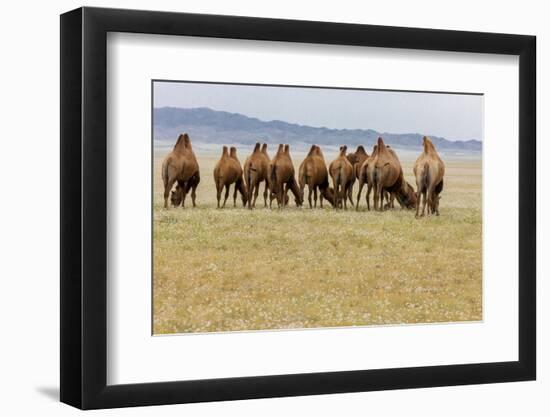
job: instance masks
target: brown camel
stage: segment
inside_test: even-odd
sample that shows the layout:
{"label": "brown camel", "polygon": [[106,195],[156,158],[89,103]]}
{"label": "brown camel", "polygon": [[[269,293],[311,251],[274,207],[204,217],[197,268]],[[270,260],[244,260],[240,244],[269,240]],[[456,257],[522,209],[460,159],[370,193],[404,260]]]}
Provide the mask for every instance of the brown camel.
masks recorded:
{"label": "brown camel", "polygon": [[[272,203],[277,197],[276,193],[271,190],[270,183],[271,172],[272,170],[271,159],[267,151],[267,145],[268,144],[264,143],[261,149],[261,153],[267,158],[268,164],[267,168],[266,187],[267,188],[270,200],[270,208],[272,207]],[[285,204],[288,204],[289,199],[288,198],[288,194],[285,199]],[[282,146],[281,144],[280,147]]]}
{"label": "brown camel", "polygon": [[[317,207],[318,189],[320,192],[320,207],[323,208],[323,198],[327,199],[334,206],[334,198],[333,189],[329,187],[328,174],[325,161],[320,147],[316,145],[312,145],[307,156],[299,167],[299,180],[300,192],[302,196],[302,200],[304,200],[304,191],[306,184],[308,187],[308,199],[310,208]],[[312,191],[314,195],[314,207],[312,204]]]}
{"label": "brown camel", "polygon": [[[199,166],[197,160],[193,151],[190,139],[187,133],[180,134],[172,151],[165,158],[162,165],[162,177],[164,185],[164,208],[168,208],[168,197],[176,180],[183,189],[191,187],[188,183],[194,176],[199,176]],[[194,194],[198,181],[193,190],[192,194]],[[193,202],[195,201],[193,196]]]}
{"label": "brown camel", "polygon": [[360,170],[363,164],[369,156],[362,145],[359,145],[356,149],[356,151],[352,153],[347,154],[348,161],[353,165],[355,177],[349,190],[348,197],[353,206],[352,195],[352,190],[355,183],[355,178],[359,181],[360,174]]}
{"label": "brown camel", "polygon": [[190,189],[193,207],[196,207],[196,189],[200,181],[200,174],[197,172],[190,180],[183,184],[178,183],[176,186],[176,189],[171,192],[171,201],[173,206],[177,207],[181,204],[183,209],[185,203],[185,199]]}
{"label": "brown camel", "polygon": [[[335,198],[335,202],[334,206],[337,208],[342,208],[342,202],[344,209],[347,209],[347,199],[353,186],[353,183],[355,179],[355,175],[352,164],[346,159],[347,146],[340,146],[340,152],[337,158],[330,163],[329,168],[329,173],[332,178]],[[353,205],[353,199],[350,197],[351,204]]]}
{"label": "brown camel", "polygon": [[236,147],[231,147],[229,154],[227,146],[223,146],[222,154],[214,169],[214,173],[213,173],[217,191],[217,207],[220,208],[220,202],[222,190],[225,186],[226,191],[222,207],[224,208],[229,195],[230,187],[231,184],[235,184],[234,197],[234,208],[236,205],[237,192],[240,192],[242,198],[243,206],[246,204],[247,194],[246,187],[244,183],[242,168],[236,154]]}
{"label": "brown camel", "polygon": [[356,178],[359,179],[359,171],[361,167],[366,160],[369,156],[362,145],[359,145],[354,153],[349,153],[347,156],[348,159],[353,166],[358,168],[355,171]]}
{"label": "brown camel", "polygon": [[260,143],[256,143],[255,147],[251,155],[246,160],[244,166],[244,177],[248,192],[247,200],[248,208],[252,209],[255,205],[258,195],[261,183],[263,180],[265,182],[264,195],[264,207],[268,206],[267,205],[268,187],[267,176],[269,161],[269,157],[267,154],[267,143],[260,151]]}
{"label": "brown camel", "polygon": [[396,154],[392,149],[388,149],[385,145],[382,138],[378,138],[376,156],[374,161],[372,170],[369,169],[368,175],[372,180],[374,191],[374,210],[384,210],[383,199],[385,190],[394,195],[402,207],[411,209],[416,207],[416,196],[411,186],[405,181],[402,168]]}
{"label": "brown camel", "polygon": [[357,196],[356,208],[358,211],[361,194],[364,184],[367,184],[367,190],[366,197],[367,209],[370,210],[370,195],[372,188],[372,181],[368,178],[372,178],[372,174],[374,166],[374,162],[377,156],[377,152],[378,146],[374,144],[373,150],[370,156],[368,156],[359,168],[357,174],[359,184],[359,188]]}
{"label": "brown camel", "polygon": [[418,218],[421,197],[423,197],[421,217],[425,215],[426,202],[428,205],[428,214],[434,214],[439,215],[439,195],[443,189],[443,179],[445,171],[445,166],[438,154],[433,144],[429,138],[424,135],[423,142],[423,151],[415,163],[413,171],[416,179],[417,191],[416,195],[418,203],[416,213]]}
{"label": "brown camel", "polygon": [[295,172],[290,153],[289,145],[284,145],[280,144],[277,153],[269,165],[269,186],[272,192],[276,194],[279,208],[284,208],[287,204],[287,194],[290,189],[294,195],[297,207],[302,205],[302,197],[297,183],[295,177]]}

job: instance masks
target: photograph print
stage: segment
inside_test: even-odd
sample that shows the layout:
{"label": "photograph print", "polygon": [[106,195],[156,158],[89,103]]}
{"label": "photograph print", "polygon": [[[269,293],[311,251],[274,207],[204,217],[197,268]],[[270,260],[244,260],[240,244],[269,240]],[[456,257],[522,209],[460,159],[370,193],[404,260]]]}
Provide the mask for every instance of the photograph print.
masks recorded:
{"label": "photograph print", "polygon": [[444,323],[483,321],[482,200],[483,95],[472,92],[433,92],[152,80],[152,173],[153,335]]}

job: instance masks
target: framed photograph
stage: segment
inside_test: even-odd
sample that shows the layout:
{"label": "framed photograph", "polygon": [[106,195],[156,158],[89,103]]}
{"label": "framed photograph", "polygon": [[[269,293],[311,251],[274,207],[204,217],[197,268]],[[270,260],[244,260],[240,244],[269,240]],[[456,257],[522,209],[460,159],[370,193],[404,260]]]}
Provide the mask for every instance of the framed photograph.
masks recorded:
{"label": "framed photograph", "polygon": [[259,18],[92,8],[81,8],[61,15],[61,401],[85,409],[534,380],[536,375],[536,220],[535,37],[529,36]]}

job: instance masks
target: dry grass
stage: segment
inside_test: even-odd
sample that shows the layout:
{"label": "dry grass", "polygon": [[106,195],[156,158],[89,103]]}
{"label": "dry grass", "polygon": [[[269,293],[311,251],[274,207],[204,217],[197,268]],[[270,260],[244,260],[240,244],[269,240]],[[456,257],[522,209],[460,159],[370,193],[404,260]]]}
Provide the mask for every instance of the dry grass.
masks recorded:
{"label": "dry grass", "polygon": [[[154,168],[154,334],[271,329],[326,327],[482,320],[482,263],[481,162],[469,160],[447,160],[445,187],[440,204],[441,216],[415,220],[414,213],[397,209],[381,213],[367,212],[362,200],[363,211],[336,211],[331,208],[312,210],[308,208],[296,209],[291,198],[291,208],[283,211],[264,209],[261,194],[256,209],[251,211],[242,208],[238,198],[238,208],[233,208],[232,192],[226,210],[216,210],[212,170],[218,156],[210,153],[197,154],[201,168],[201,183],[197,191],[198,208],[192,209],[189,195],[185,209],[163,209],[160,166],[164,153],[156,151]],[[404,171],[412,175],[412,161],[403,160]],[[292,153],[296,169],[304,154]],[[239,156],[242,164],[246,156],[240,151]]]}

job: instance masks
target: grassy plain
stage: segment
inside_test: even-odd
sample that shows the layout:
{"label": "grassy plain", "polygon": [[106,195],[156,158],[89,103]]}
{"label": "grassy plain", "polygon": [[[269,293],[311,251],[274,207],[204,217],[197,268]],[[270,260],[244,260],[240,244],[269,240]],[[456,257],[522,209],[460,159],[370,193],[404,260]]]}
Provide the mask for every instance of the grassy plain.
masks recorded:
{"label": "grassy plain", "polygon": [[[381,212],[367,212],[363,194],[360,210],[336,211],[327,204],[324,209],[310,210],[307,206],[296,208],[292,197],[289,209],[265,209],[261,192],[253,212],[243,208],[238,197],[237,208],[233,208],[232,191],[225,210],[217,210],[212,170],[219,156],[217,151],[196,151],[201,170],[201,182],[197,190],[197,208],[193,209],[189,194],[185,209],[163,209],[161,164],[167,151],[156,149],[154,160],[154,195],[153,208],[154,234],[153,321],[155,334],[349,326],[468,321],[482,320],[482,180],[480,159],[445,157],[446,167],[445,185],[440,204],[441,216],[415,219],[414,212],[397,209]],[[399,155],[408,181],[414,184],[412,175],[413,155]],[[291,152],[296,171],[305,153]],[[239,158],[243,164],[247,153],[239,150]],[[334,153],[325,152],[328,164]]]}

